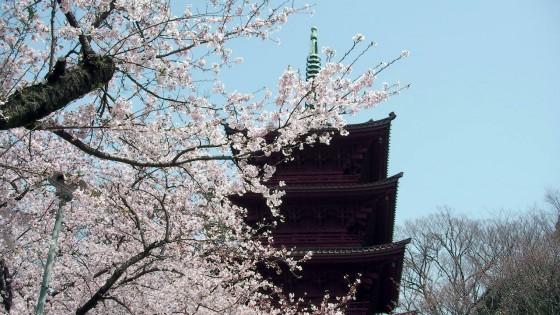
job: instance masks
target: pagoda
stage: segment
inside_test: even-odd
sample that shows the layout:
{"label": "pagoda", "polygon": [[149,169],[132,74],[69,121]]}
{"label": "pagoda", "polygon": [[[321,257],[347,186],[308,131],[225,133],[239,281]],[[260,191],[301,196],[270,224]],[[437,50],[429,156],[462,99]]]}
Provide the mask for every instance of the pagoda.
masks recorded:
{"label": "pagoda", "polygon": [[[320,303],[326,293],[333,297],[347,295],[349,283],[360,277],[355,300],[346,303],[345,314],[369,314],[388,313],[392,311],[398,299],[398,286],[401,276],[405,246],[411,239],[393,242],[393,234],[398,181],[402,174],[387,176],[390,128],[395,116],[392,112],[387,118],[358,124],[346,125],[348,135],[344,136],[335,133],[329,145],[319,144],[300,150],[294,150],[291,161],[283,164],[281,155],[254,158],[251,163],[277,165],[276,173],[266,184],[276,188],[281,180],[286,184],[280,212],[285,219],[270,230],[274,241],[273,246],[294,248],[294,258],[300,258],[311,250],[312,258],[301,263],[302,269],[300,273],[285,272],[281,274],[262,268],[261,272],[268,276],[286,291],[304,299],[306,303]],[[272,215],[262,198],[254,193],[232,198],[235,203],[248,209],[246,221],[249,225],[256,226],[260,223],[272,220]],[[317,40],[316,29],[312,28],[311,52],[308,58],[307,79],[313,79],[320,67],[320,59],[317,53]]]}

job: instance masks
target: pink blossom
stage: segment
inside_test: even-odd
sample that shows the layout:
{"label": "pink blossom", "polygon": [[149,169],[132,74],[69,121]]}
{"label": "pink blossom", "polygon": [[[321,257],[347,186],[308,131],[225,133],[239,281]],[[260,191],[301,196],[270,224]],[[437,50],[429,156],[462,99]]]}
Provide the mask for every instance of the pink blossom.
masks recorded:
{"label": "pink blossom", "polygon": [[[276,167],[251,165],[248,157],[281,154],[290,160],[294,149],[331,141],[332,133],[317,131],[328,127],[345,135],[346,115],[376,106],[401,88],[395,85],[375,90],[376,69],[353,75],[346,64],[326,63],[313,81],[306,81],[299,72],[288,67],[279,79],[277,95],[267,88],[255,93],[233,90],[219,81],[220,71],[243,61],[232,48],[232,38],[270,39],[293,14],[309,12],[307,7],[292,7],[292,2],[244,1],[212,1],[187,7],[180,16],[167,0],[103,1],[83,0],[58,2],[52,31],[50,17],[52,1],[22,0],[3,6],[0,27],[0,49],[7,52],[0,75],[0,120],[13,119],[5,105],[27,86],[45,87],[66,73],[110,59],[115,69],[113,76],[34,122],[32,129],[20,127],[0,129],[0,256],[14,277],[13,314],[33,312],[46,254],[59,199],[46,179],[60,171],[69,185],[76,187],[71,201],[64,203],[64,225],[54,266],[47,311],[53,315],[74,312],[104,288],[103,303],[97,303],[91,313],[207,313],[211,309],[230,314],[295,314],[301,311],[293,299],[267,295],[260,292],[281,292],[280,288],[261,276],[254,266],[261,261],[276,267],[280,261],[296,271],[299,267],[288,251],[261,243],[258,232],[244,223],[247,210],[232,203],[228,196],[252,193],[262,195],[273,215],[271,226],[282,219],[278,212],[284,191],[270,189],[262,183],[273,176]],[[307,308],[307,313],[336,313],[335,300],[326,297],[322,304]],[[58,74],[55,64],[61,56],[66,62]],[[271,132],[277,135],[273,140],[265,137]],[[37,14],[29,20],[29,9]],[[53,44],[51,31],[58,40]],[[354,42],[365,38],[357,35]],[[16,30],[29,29],[27,34]]]}

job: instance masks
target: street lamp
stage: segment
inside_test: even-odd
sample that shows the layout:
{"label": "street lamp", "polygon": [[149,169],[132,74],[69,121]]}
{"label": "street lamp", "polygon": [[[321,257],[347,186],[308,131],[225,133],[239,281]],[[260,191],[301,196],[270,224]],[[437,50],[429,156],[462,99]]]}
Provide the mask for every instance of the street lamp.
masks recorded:
{"label": "street lamp", "polygon": [[59,198],[59,204],[55,219],[55,224],[52,232],[51,241],[44,273],[39,296],[36,315],[42,315],[44,310],[44,305],[46,301],[48,288],[51,278],[52,268],[55,255],[57,249],[59,233],[62,225],[63,209],[65,203],[72,200],[72,192],[79,187],[85,190],[86,186],[85,181],[80,181],[78,185],[74,184],[65,184],[64,173],[55,173],[54,175],[48,178],[48,182],[56,188],[56,194]]}

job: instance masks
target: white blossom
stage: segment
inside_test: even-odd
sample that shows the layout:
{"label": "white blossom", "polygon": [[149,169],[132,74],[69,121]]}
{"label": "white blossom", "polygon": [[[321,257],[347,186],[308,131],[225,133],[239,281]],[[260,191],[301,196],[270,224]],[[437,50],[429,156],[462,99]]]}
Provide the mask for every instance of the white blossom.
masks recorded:
{"label": "white blossom", "polygon": [[[57,78],[47,76],[49,62],[65,56],[67,69],[84,66],[86,57],[96,62],[113,61],[116,69],[111,78],[91,85],[90,90],[72,98],[66,105],[36,121],[33,131],[20,127],[0,131],[0,222],[3,230],[0,257],[13,276],[13,314],[33,313],[38,289],[58,201],[53,188],[46,185],[46,178],[61,171],[70,186],[85,181],[88,188],[75,190],[72,201],[64,205],[64,227],[60,239],[46,312],[53,314],[75,313],[106,284],[103,303],[97,303],[92,313],[170,314],[203,312],[212,309],[231,314],[296,314],[302,310],[291,300],[260,293],[281,291],[254,268],[259,261],[277,268],[280,261],[296,272],[300,267],[287,250],[262,243],[256,227],[245,224],[248,210],[235,204],[233,197],[250,193],[263,196],[274,217],[258,223],[274,226],[283,220],[279,213],[284,189],[270,189],[263,183],[274,178],[275,166],[250,164],[250,157],[284,156],[286,161],[294,159],[293,152],[320,143],[329,144],[336,130],[346,136],[346,116],[377,105],[393,94],[375,89],[375,69],[353,74],[345,64],[327,62],[313,81],[306,81],[297,70],[289,68],[279,77],[276,95],[270,87],[255,93],[234,90],[220,81],[220,71],[243,61],[233,43],[237,38],[268,39],[294,14],[310,12],[289,2],[213,0],[183,8],[170,7],[170,0],[113,1],[108,0],[44,1],[22,0],[1,7],[0,48],[5,56],[0,83],[0,120],[11,120],[15,114],[7,107],[13,96],[28,87],[42,87]],[[338,305],[327,298],[321,304],[307,308],[322,314],[336,314]],[[52,2],[59,8],[51,25]],[[366,39],[360,33],[352,38],[357,43]],[[334,49],[324,48],[323,53],[334,55]],[[351,286],[345,300],[355,294]],[[53,33],[59,40],[51,47]],[[86,48],[94,51],[86,56]]]}
{"label": "white blossom", "polygon": [[351,38],[355,42],[361,42],[365,40],[365,36],[362,34],[357,34]]}

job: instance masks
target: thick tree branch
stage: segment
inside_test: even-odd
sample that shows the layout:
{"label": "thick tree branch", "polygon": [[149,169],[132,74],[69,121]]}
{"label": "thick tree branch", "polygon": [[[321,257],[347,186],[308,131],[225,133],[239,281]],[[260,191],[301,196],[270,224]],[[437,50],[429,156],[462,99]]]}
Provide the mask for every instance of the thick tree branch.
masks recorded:
{"label": "thick tree branch", "polygon": [[112,59],[108,57],[101,57],[97,55],[90,58],[87,64],[81,63],[71,68],[66,69],[55,78],[51,78],[45,83],[40,83],[26,87],[10,96],[6,103],[0,105],[0,130],[7,130],[13,128],[27,126],[38,120],[47,116],[53,112],[63,108],[72,102],[97,89],[110,81],[115,71],[115,65]]}

